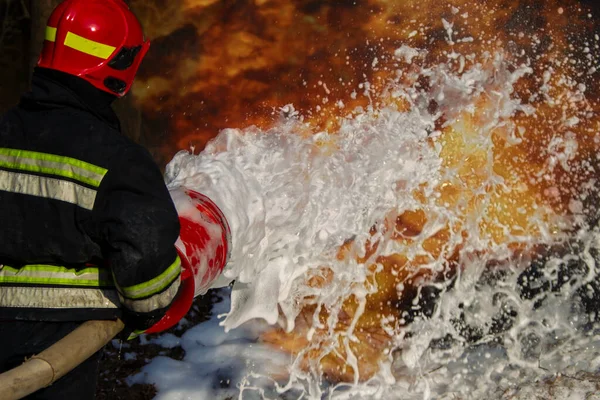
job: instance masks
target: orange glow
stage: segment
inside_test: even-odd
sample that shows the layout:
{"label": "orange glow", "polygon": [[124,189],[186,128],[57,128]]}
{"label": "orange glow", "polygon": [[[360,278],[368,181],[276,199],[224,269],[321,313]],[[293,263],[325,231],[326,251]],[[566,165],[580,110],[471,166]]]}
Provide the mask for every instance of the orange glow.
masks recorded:
{"label": "orange glow", "polygon": [[[338,258],[372,263],[370,285],[378,289],[366,297],[365,310],[353,329],[358,341],[349,341],[344,335],[330,336],[328,328],[340,333],[348,330],[359,307],[359,300],[351,296],[342,304],[335,327],[327,326],[329,311],[321,310],[317,315],[324,326],[307,339],[316,308],[309,300],[292,333],[275,328],[261,339],[294,354],[302,353],[303,367],[321,369],[329,379],[352,381],[356,371],[344,362],[349,349],[357,356],[361,380],[377,373],[378,363],[393,347],[392,337],[382,326],[382,318],[387,318],[392,326],[402,326],[401,313],[408,305],[408,296],[421,280],[446,279],[455,273],[463,243],[450,240],[475,235],[488,246],[505,245],[514,250],[522,249],[518,237],[540,238],[570,229],[596,214],[598,134],[598,74],[591,69],[598,59],[597,25],[587,9],[573,0],[500,0],[477,2],[464,0],[350,1],[310,1],[260,0],[241,2],[214,0],[132,0],[132,6],[141,17],[154,43],[133,90],[150,125],[169,137],[153,141],[167,160],[178,150],[194,145],[199,150],[223,128],[256,125],[265,129],[278,120],[279,108],[291,102],[314,130],[335,130],[340,118],[355,114],[357,107],[393,105],[404,111],[411,105],[383,90],[389,81],[432,94],[439,85],[420,72],[443,63],[457,78],[480,63],[482,70],[494,71],[493,54],[500,54],[512,70],[526,64],[532,71],[515,82],[511,98],[527,105],[529,111],[516,111],[497,124],[501,107],[494,92],[503,92],[506,81],[490,79],[483,91],[471,94],[472,110],[449,107],[432,100],[427,109],[441,114],[436,127],[441,133],[430,140],[432,146],[439,146],[444,179],[435,189],[433,205],[453,211],[457,220],[445,222],[437,231],[424,235],[424,227],[437,216],[427,193],[413,193],[424,207],[398,215],[390,213],[384,227],[401,248],[422,249],[416,255],[401,253],[370,259],[379,242],[370,243],[366,255],[359,257],[351,239],[339,250]],[[310,286],[322,287],[331,282],[331,270],[324,266],[305,278]],[[404,45],[420,51],[410,60],[394,57],[394,51]],[[447,268],[442,274],[422,267],[435,259],[447,260]]]}

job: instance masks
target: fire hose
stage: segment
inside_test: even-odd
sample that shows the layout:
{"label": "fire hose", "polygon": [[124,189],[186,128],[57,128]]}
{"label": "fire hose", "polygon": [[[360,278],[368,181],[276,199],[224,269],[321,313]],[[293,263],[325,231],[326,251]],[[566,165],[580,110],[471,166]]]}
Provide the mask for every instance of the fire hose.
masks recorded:
{"label": "fire hose", "polygon": [[72,332],[42,352],[30,358],[19,366],[0,375],[0,400],[17,400],[52,384],[101,349],[115,336],[123,329],[124,325],[120,320],[112,321],[86,321]]}
{"label": "fire hose", "polygon": [[[178,212],[181,229],[179,237],[175,246],[182,262],[181,285],[178,295],[163,318],[144,332],[149,333],[161,332],[174,326],[189,310],[194,298],[205,293],[221,274],[228,260],[231,246],[231,233],[228,223],[220,209],[206,196],[185,188],[171,189],[171,195]],[[53,383],[100,350],[125,327],[121,320],[103,321],[93,320],[85,322],[68,335],[40,353],[31,357],[19,366],[0,375],[0,400],[14,400],[22,398]]]}

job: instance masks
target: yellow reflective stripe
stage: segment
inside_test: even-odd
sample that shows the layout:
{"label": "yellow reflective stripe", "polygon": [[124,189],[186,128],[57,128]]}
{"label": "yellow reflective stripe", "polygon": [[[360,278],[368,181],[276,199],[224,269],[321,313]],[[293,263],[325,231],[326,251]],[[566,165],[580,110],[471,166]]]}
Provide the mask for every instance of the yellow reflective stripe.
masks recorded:
{"label": "yellow reflective stripe", "polygon": [[177,278],[171,283],[169,287],[165,289],[160,293],[144,299],[135,300],[124,298],[120,295],[119,297],[122,304],[129,309],[135,312],[145,313],[164,308],[169,306],[177,294],[180,286],[180,279]]}
{"label": "yellow reflective stripe", "polygon": [[0,307],[39,308],[67,309],[78,308],[102,308],[115,309],[120,308],[121,304],[116,289],[76,288],[50,287],[41,287],[35,286],[25,287],[3,286],[0,291]]}
{"label": "yellow reflective stripe", "polygon": [[116,49],[115,47],[90,40],[71,32],[68,32],[65,38],[64,45],[72,48],[79,51],[96,57],[104,59],[108,59],[111,55]]}
{"label": "yellow reflective stripe", "polygon": [[52,178],[38,176],[15,172],[0,170],[0,190],[11,192],[64,201],[78,206],[88,210],[92,210],[95,202],[97,191],[77,184],[73,182]]}
{"label": "yellow reflective stripe", "polygon": [[63,279],[50,277],[35,277],[5,276],[0,276],[0,285],[5,284],[21,284],[44,285],[69,286],[92,287],[114,286],[112,280],[104,280],[106,281],[96,280],[70,279],[66,278]]}
{"label": "yellow reflective stripe", "polygon": [[0,167],[31,172],[42,173],[42,174],[59,176],[72,179],[93,186],[98,187],[101,181],[94,180],[77,174],[72,171],[46,167],[43,162],[41,163],[31,164],[20,162],[22,163],[8,161],[6,157],[0,154]]}
{"label": "yellow reflective stripe", "polygon": [[29,158],[39,160],[44,160],[62,163],[74,166],[102,176],[108,171],[106,169],[71,157],[61,156],[52,154],[19,149],[7,148],[0,148],[0,154],[3,154],[11,156],[16,156],[20,158]]}
{"label": "yellow reflective stripe", "polygon": [[0,148],[0,167],[50,174],[70,178],[92,186],[98,187],[108,170],[98,166],[79,160],[73,158],[44,153],[16,149],[4,148]]}
{"label": "yellow reflective stripe", "polygon": [[55,42],[56,38],[56,36],[57,28],[53,27],[47,26],[45,30],[45,40],[53,42]]}
{"label": "yellow reflective stripe", "polygon": [[127,287],[122,287],[120,290],[124,297],[135,300],[136,299],[145,298],[164,291],[167,287],[173,283],[173,282],[181,272],[181,262],[179,257],[177,256],[174,262],[162,273],[158,276],[146,282]]}
{"label": "yellow reflective stripe", "polygon": [[16,268],[6,265],[0,265],[0,273],[4,271],[8,271],[14,273],[20,273],[22,274],[32,272],[42,272],[65,273],[69,273],[77,276],[90,273],[94,273],[98,274],[100,270],[101,271],[107,271],[105,268],[91,267],[82,268],[82,269],[69,268],[61,266],[48,265],[44,264],[33,264],[29,265],[25,265],[20,268]]}
{"label": "yellow reflective stripe", "polygon": [[144,334],[147,330],[147,329],[145,330],[134,330],[127,338],[128,341],[136,338],[142,334]]}
{"label": "yellow reflective stripe", "polygon": [[14,268],[6,265],[0,267],[0,284],[37,284],[60,285],[67,285],[88,287],[109,286],[114,286],[110,272],[103,268],[92,267],[86,268],[80,270],[57,266],[47,265],[27,265],[20,268]]}

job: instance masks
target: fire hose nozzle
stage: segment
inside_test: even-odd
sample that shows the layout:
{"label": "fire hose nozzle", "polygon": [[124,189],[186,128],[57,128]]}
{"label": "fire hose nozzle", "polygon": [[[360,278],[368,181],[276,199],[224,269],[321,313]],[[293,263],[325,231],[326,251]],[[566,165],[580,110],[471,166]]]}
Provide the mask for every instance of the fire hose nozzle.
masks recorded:
{"label": "fire hose nozzle", "polygon": [[186,315],[190,308],[194,298],[207,292],[222,273],[229,259],[231,250],[231,233],[229,225],[223,213],[215,203],[206,196],[193,190],[183,187],[178,187],[169,191],[178,212],[180,224],[180,235],[175,245],[182,263],[181,286],[177,296],[163,318],[144,332],[149,333],[160,332],[170,328],[177,323]]}

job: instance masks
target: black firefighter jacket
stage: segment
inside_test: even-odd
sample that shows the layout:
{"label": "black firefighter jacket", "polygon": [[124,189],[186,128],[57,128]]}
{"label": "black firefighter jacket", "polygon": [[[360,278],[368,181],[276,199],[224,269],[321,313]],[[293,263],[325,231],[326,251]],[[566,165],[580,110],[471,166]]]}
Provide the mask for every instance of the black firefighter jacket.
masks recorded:
{"label": "black firefighter jacket", "polygon": [[180,264],[174,245],[179,233],[178,217],[160,171],[147,151],[121,134],[118,119],[110,107],[113,97],[81,79],[55,71],[37,68],[34,74],[31,91],[0,120],[0,320],[21,319],[53,321],[122,318],[130,318],[136,329],[143,329],[160,318],[175,296],[179,286]]}

